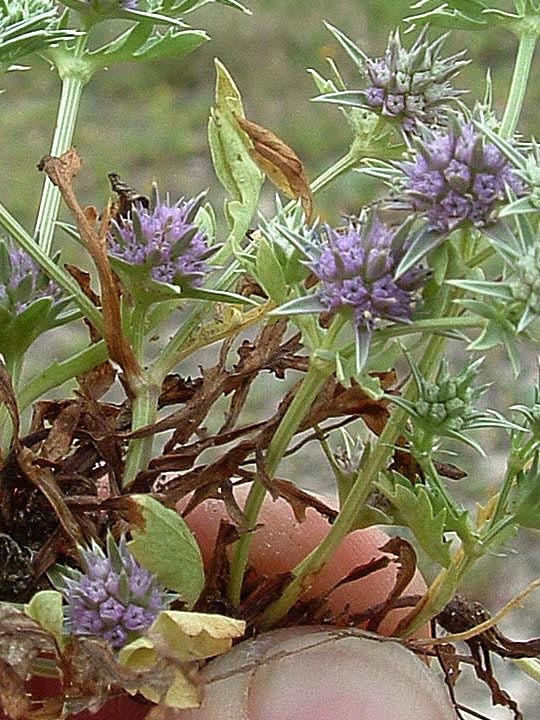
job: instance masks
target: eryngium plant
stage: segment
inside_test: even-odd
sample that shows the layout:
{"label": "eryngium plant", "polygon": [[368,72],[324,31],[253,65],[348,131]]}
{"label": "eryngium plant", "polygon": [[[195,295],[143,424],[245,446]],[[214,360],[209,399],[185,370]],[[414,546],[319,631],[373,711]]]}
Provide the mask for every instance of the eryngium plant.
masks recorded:
{"label": "eryngium plant", "polygon": [[386,226],[375,213],[367,213],[344,227],[335,229],[328,226],[302,237],[282,228],[282,232],[298,247],[307,259],[305,263],[319,281],[314,293],[292,301],[279,309],[280,314],[292,314],[317,312],[327,312],[332,316],[339,313],[352,322],[356,337],[358,371],[363,367],[367,359],[372,330],[384,321],[406,323],[412,320],[418,290],[425,282],[428,272],[422,268],[412,268],[397,278],[396,271],[408,248],[411,223],[407,221],[397,229]]}
{"label": "eryngium plant", "polygon": [[127,547],[125,537],[121,538],[118,546],[110,533],[107,537],[107,555],[94,541],[90,549],[79,547],[79,555],[83,571],[64,566],[57,566],[50,574],[51,579],[63,595],[67,604],[65,609],[66,631],[71,634],[101,637],[108,641],[112,647],[118,649],[138,636],[152,624],[161,610],[165,610],[175,596],[165,592],[151,572],[139,565]]}
{"label": "eryngium plant", "polygon": [[524,185],[511,164],[497,147],[487,141],[471,122],[467,122],[460,116],[452,115],[447,129],[442,131],[424,130],[414,144],[416,155],[415,160],[403,162],[400,166],[405,175],[403,186],[404,196],[408,198],[412,209],[426,218],[429,230],[445,235],[459,227],[469,226],[484,227],[494,221],[496,208],[506,199],[507,188],[519,196],[524,190]]}
{"label": "eryngium plant", "polygon": [[[3,25],[1,50],[22,49],[20,29],[52,41],[38,47],[62,79],[62,96],[51,153],[39,165],[47,175],[35,227],[30,233],[0,204],[0,224],[6,234],[38,264],[45,275],[7,241],[0,250],[0,589],[13,607],[0,602],[0,664],[20,679],[0,694],[3,703],[19,717],[28,705],[25,682],[29,672],[60,670],[65,684],[52,712],[98,706],[112,687],[143,692],[150,701],[178,708],[178,685],[193,693],[182,703],[198,704],[196,688],[187,687],[182,672],[194,630],[205,648],[210,633],[225,652],[245,624],[213,615],[217,608],[248,622],[250,632],[326,618],[328,592],[306,605],[304,591],[354,529],[377,524],[397,526],[390,545],[401,566],[397,579],[414,576],[415,560],[398,527],[405,526],[410,543],[437,564],[430,587],[422,599],[394,590],[361,616],[346,608],[331,617],[353,624],[368,620],[373,629],[399,606],[406,614],[396,632],[408,638],[433,619],[451,633],[452,611],[440,614],[480,558],[510,544],[521,526],[540,529],[538,481],[539,423],[538,394],[511,407],[519,422],[478,405],[486,400],[478,361],[467,353],[505,345],[517,375],[525,341],[537,335],[540,304],[538,149],[524,161],[526,142],[515,136],[536,39],[538,1],[519,2],[521,16],[507,24],[521,38],[516,67],[500,122],[485,100],[482,111],[470,116],[451,83],[465,61],[462,53],[443,58],[443,37],[430,42],[426,32],[406,49],[393,31],[385,56],[371,60],[339,31],[332,32],[362,71],[362,90],[347,91],[333,63],[335,82],[316,76],[319,89],[344,108],[355,134],[351,146],[311,184],[299,156],[273,132],[246,118],[240,91],[222,63],[216,63],[217,80],[209,130],[212,161],[226,194],[223,218],[215,192],[192,200],[144,202],[145,197],[118,182],[116,204],[101,196],[81,205],[75,180],[82,162],[71,146],[81,94],[95,73],[114,64],[186,55],[208,39],[205,31],[186,28],[183,16],[206,4],[203,0],[154,1],[68,0],[61,4],[18,4],[17,8],[62,11],[62,23],[30,31],[26,16]],[[309,507],[331,519],[322,545],[278,577],[261,578],[251,566],[250,543],[260,527],[258,515],[268,489],[289,501],[299,516]],[[459,467],[463,444],[481,448],[470,436],[480,426],[511,436],[509,458],[497,484],[492,469],[475,468],[476,484],[463,481],[459,498],[447,480],[466,477]],[[333,510],[282,478],[284,457],[303,452],[309,440],[310,482],[326,482],[318,442],[338,479],[339,510]],[[183,501],[186,515],[209,496],[225,504],[229,522],[221,525],[213,560],[205,566],[198,544],[176,507]],[[65,320],[79,323],[80,332],[70,344],[46,337],[46,352],[36,352],[29,372],[21,371],[28,338]],[[52,262],[49,252],[59,226],[78,239],[81,268]],[[352,200],[339,199],[323,216],[317,193],[353,168]],[[257,228],[264,174],[287,199]],[[498,639],[482,651],[486,666],[489,651],[538,654],[538,642],[500,645],[501,634],[494,629],[471,640]],[[344,465],[333,458],[334,430],[355,420]],[[485,668],[473,663],[498,701],[519,713]],[[130,534],[130,544],[109,542],[108,554],[99,549],[110,531]],[[57,223],[59,191],[76,225]],[[454,342],[461,372],[444,357],[446,342]],[[233,488],[250,480],[248,498],[239,506]],[[95,664],[88,680],[80,669],[90,655],[107,660]],[[51,590],[46,571],[57,562],[64,567],[52,575],[62,592]],[[255,393],[269,374],[272,383],[263,403]],[[477,18],[492,16],[486,2],[476,2]],[[54,33],[61,25],[77,42],[62,42]],[[520,666],[538,678],[538,666],[528,657]],[[187,610],[167,606],[172,597],[163,588],[170,588]],[[412,372],[399,373],[402,346]],[[159,670],[156,685],[148,687],[149,674]],[[79,566],[73,552],[84,543]],[[111,20],[102,34],[94,25]]]}
{"label": "eryngium plant", "polygon": [[154,207],[150,209],[138,204],[132,209],[126,218],[119,218],[113,222],[112,230],[108,237],[108,246],[110,255],[117,263],[118,267],[126,268],[135,267],[157,282],[181,286],[201,287],[206,276],[213,268],[206,262],[216,251],[216,246],[209,247],[207,238],[194,221],[204,199],[204,193],[192,200],[179,199],[174,205],[168,198],[164,203],[160,201],[158,196]]}
{"label": "eryngium plant", "polygon": [[384,56],[370,59],[361,49],[338,29],[328,26],[333,35],[355,62],[368,87],[361,90],[345,90],[320,96],[318,100],[367,109],[391,121],[395,121],[405,135],[413,133],[422,125],[445,124],[449,106],[465,92],[452,87],[451,81],[467,63],[464,51],[446,58],[440,56],[447,36],[443,35],[432,42],[428,42],[426,29],[422,30],[409,50],[403,46],[399,31],[391,32]]}

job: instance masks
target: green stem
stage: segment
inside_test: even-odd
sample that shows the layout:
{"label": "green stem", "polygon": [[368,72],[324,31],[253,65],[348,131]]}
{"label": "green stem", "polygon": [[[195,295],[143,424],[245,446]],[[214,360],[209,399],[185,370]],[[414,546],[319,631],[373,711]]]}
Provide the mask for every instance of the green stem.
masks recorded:
{"label": "green stem", "polygon": [[521,659],[515,659],[513,662],[524,672],[539,683],[540,683],[540,661],[535,658],[525,658]]}
{"label": "green stem", "polygon": [[[278,427],[268,448],[265,459],[265,470],[270,478],[274,475],[291,439],[298,429],[303,419],[309,411],[315,399],[334,369],[334,363],[314,356],[311,362],[309,369]],[[231,602],[238,606],[240,602],[243,581],[253,534],[247,532],[234,546],[231,564],[228,588],[228,596]],[[249,528],[255,528],[258,515],[266,494],[266,489],[263,483],[257,479],[251,487],[244,509],[244,513]]]}
{"label": "green stem", "polygon": [[456,589],[462,581],[465,576],[475,563],[479,555],[469,556],[464,551],[461,547],[455,554],[449,567],[442,570],[429,588],[423,599],[420,609],[400,632],[401,637],[409,637],[426,624],[445,607],[455,594]]}
{"label": "green stem", "polygon": [[66,360],[54,363],[49,367],[31,380],[21,391],[18,398],[19,408],[21,412],[46,393],[71,379],[92,369],[108,358],[106,342],[102,340],[85,348]]}
{"label": "green stem", "polygon": [[508,515],[496,523],[490,526],[490,528],[484,537],[482,537],[481,542],[486,549],[494,544],[494,542],[498,536],[502,534],[508,527],[515,525],[516,521],[514,515]]}
{"label": "green stem", "polygon": [[[198,302],[188,313],[185,320],[175,333],[152,367],[152,373],[154,377],[163,379],[179,363],[179,356],[188,340],[202,321],[209,308],[214,307],[215,303],[207,302]],[[214,283],[208,283],[211,289],[227,290],[232,285],[237,277],[238,263],[233,261],[220,275]],[[218,263],[220,253],[216,255]]]}
{"label": "green stem", "polygon": [[140,365],[144,368],[144,340],[146,328],[146,321],[148,306],[141,302],[136,302],[129,317],[129,328],[126,328],[126,334],[136,358]]}
{"label": "green stem", "polygon": [[[88,65],[80,60],[87,44],[87,35],[85,34],[77,39],[73,52],[68,57],[62,53],[59,57],[58,71],[62,79],[62,88],[57,115],[57,119],[50,152],[51,156],[59,156],[71,147],[82,94],[84,87],[91,77]],[[50,254],[55,225],[58,215],[60,203],[60,193],[57,187],[53,185],[49,178],[45,177],[36,221],[34,234],[45,253]]]}
{"label": "green stem", "polygon": [[329,168],[318,176],[311,185],[311,189],[314,195],[320,192],[326,187],[354,167],[358,163],[362,156],[362,155],[352,150],[352,149],[339,159]]}
{"label": "green stem", "polygon": [[536,28],[531,29],[520,34],[518,52],[516,58],[512,80],[499,133],[504,138],[511,138],[515,132],[524,101],[528,81],[530,73],[533,56],[538,36],[538,32]]}
{"label": "green stem", "polygon": [[[133,431],[155,422],[157,415],[160,386],[150,381],[140,387],[132,402],[132,413],[131,430]],[[133,482],[140,471],[146,468],[152,457],[154,440],[154,434],[152,433],[145,437],[132,439],[127,452],[122,485],[125,489]]]}
{"label": "green stem", "polygon": [[28,254],[43,270],[51,279],[69,295],[73,297],[73,301],[85,316],[102,335],[103,333],[103,324],[100,312],[84,294],[77,283],[69,274],[64,271],[48,256],[4,206],[0,202],[0,224],[6,231]]}
{"label": "green stem", "polygon": [[[409,414],[399,407],[391,415],[370,456],[368,467],[357,478],[328,534],[318,547],[302,560],[293,570],[294,578],[282,593],[281,597],[268,608],[262,618],[260,628],[269,629],[285,616],[298,599],[312,583],[313,579],[332,556],[348,533],[353,529],[359,513],[363,507],[374,482],[387,465],[396,442],[403,431]],[[428,377],[432,375],[439,363],[443,345],[439,337],[432,337],[429,341],[423,357],[419,365],[422,374]],[[404,397],[412,400],[416,394],[416,387],[412,377],[408,382],[404,392]]]}

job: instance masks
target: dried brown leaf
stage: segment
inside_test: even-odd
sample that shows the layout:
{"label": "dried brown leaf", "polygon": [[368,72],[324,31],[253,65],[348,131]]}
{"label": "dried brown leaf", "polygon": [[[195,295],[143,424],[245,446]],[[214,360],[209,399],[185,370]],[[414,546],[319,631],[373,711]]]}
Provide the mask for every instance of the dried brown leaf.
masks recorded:
{"label": "dried brown leaf", "polygon": [[109,361],[105,361],[86,373],[77,377],[81,394],[85,397],[97,401],[113,386],[116,378],[116,371]]}
{"label": "dried brown leaf", "polygon": [[0,359],[0,403],[4,404],[8,412],[11,419],[13,430],[13,435],[12,446],[17,447],[19,442],[20,426],[20,422],[16,398],[12,382],[11,377],[4,363]]}
{"label": "dried brown leaf", "polygon": [[271,131],[236,114],[236,120],[241,129],[247,134],[252,144],[249,154],[274,185],[290,198],[300,198],[308,223],[312,220],[313,198],[303,165],[294,150]]}
{"label": "dried brown leaf", "polygon": [[39,656],[48,656],[53,658],[57,656],[57,647],[54,637],[34,620],[24,613],[10,605],[0,605],[0,658],[12,668],[19,678],[24,680],[30,677],[32,661]]}
{"label": "dried brown leaf", "polygon": [[337,516],[337,511],[319,498],[299,488],[289,480],[274,478],[272,481],[274,487],[278,492],[280,497],[289,503],[297,521],[301,523],[305,520],[307,508],[311,508],[317,511],[321,515],[327,518],[331,523]]}
{"label": "dried brown leaf", "polygon": [[35,463],[35,457],[29,449],[22,447],[17,456],[17,460],[22,471],[31,483],[40,490],[47,499],[54,510],[60,523],[74,544],[85,544],[85,539],[81,528],[66,502],[63,494],[59,488],[53,474],[48,468],[40,467]]}
{"label": "dried brown leaf", "polygon": [[397,567],[397,571],[393,587],[385,601],[382,605],[377,613],[372,617],[367,626],[367,630],[375,632],[386,615],[393,609],[412,580],[416,571],[416,554],[411,544],[401,537],[393,537],[379,549],[384,553],[393,556]]}
{"label": "dried brown leaf", "polygon": [[73,439],[73,435],[78,425],[81,416],[82,408],[80,402],[72,402],[63,408],[53,423],[52,427],[47,437],[42,446],[41,456],[53,462],[60,460],[68,453]]}
{"label": "dried brown leaf", "polygon": [[104,332],[110,358],[119,364],[126,376],[128,383],[141,376],[142,372],[133,352],[122,331],[120,304],[120,293],[107,256],[106,241],[110,218],[110,207],[102,213],[99,229],[96,233],[97,211],[93,208],[82,209],[73,191],[72,182],[81,167],[81,160],[76,151],[71,149],[58,158],[50,156],[43,158],[38,167],[46,173],[51,180],[59,189],[63,199],[74,217],[81,239],[86,246],[96,266],[100,281]]}

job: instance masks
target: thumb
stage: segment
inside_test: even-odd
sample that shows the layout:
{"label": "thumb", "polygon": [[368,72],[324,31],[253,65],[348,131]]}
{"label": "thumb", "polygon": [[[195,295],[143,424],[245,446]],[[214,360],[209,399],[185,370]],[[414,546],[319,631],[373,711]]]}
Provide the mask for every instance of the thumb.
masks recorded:
{"label": "thumb", "polygon": [[304,627],[274,631],[242,643],[226,655],[210,663],[203,672],[205,694],[202,707],[175,715],[178,720],[319,720],[452,720],[457,719],[441,680],[410,651],[395,642],[383,642],[358,636],[346,630],[308,628]]}

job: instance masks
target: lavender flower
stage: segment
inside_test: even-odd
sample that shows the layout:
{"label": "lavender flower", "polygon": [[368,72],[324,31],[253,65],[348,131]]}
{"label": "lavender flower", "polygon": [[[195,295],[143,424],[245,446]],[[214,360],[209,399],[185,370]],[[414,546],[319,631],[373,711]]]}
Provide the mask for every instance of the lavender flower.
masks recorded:
{"label": "lavender flower", "polygon": [[34,301],[47,297],[57,300],[61,293],[60,289],[41,271],[39,267],[24,250],[18,248],[8,241],[0,240],[0,308],[7,312],[12,316],[21,315]]}
{"label": "lavender flower", "polygon": [[[330,312],[344,311],[352,315],[357,328],[370,331],[381,318],[401,322],[410,320],[414,306],[414,292],[422,283],[426,275],[425,271],[416,269],[409,271],[399,278],[395,278],[395,271],[403,254],[404,246],[396,240],[397,233],[385,225],[376,216],[369,222],[349,225],[344,231],[325,227],[319,257],[308,265],[321,282],[318,295],[323,306]],[[399,242],[403,239],[399,232]]]}
{"label": "lavender flower", "polygon": [[440,54],[447,35],[443,35],[432,43],[427,42],[425,27],[409,50],[402,46],[398,30],[391,34],[383,57],[372,59],[368,57],[348,38],[340,31],[335,28],[328,26],[340,44],[355,61],[360,71],[367,81],[367,87],[362,90],[348,90],[326,94],[316,99],[344,105],[350,105],[367,109],[396,121],[405,134],[415,132],[419,124],[437,124],[445,121],[447,106],[465,92],[453,88],[450,81],[468,61],[464,60],[464,51],[447,58],[441,58]]}
{"label": "lavender flower", "polygon": [[[375,214],[366,214],[356,222],[351,222],[348,227],[336,229],[325,227],[318,237],[314,236],[311,241],[301,240],[303,252],[310,260],[306,263],[320,282],[315,295],[305,296],[285,304],[275,313],[294,314],[318,311],[343,314],[352,320],[356,332],[357,344],[357,370],[361,369],[367,359],[371,331],[380,321],[407,322],[411,320],[415,304],[415,291],[421,287],[427,276],[427,270],[413,267],[397,278],[396,270],[407,248],[411,221],[406,222],[396,230],[385,226]],[[287,232],[287,237],[294,242],[291,234]]]}
{"label": "lavender flower", "polygon": [[175,204],[158,202],[152,211],[139,204],[132,209],[128,218],[114,221],[112,232],[108,236],[109,253],[112,259],[118,259],[124,264],[144,268],[152,279],[157,282],[198,288],[202,285],[205,275],[212,269],[206,261],[218,248],[208,246],[206,236],[194,223],[194,218],[204,199],[204,194],[188,201],[181,199]]}
{"label": "lavender flower", "polygon": [[481,227],[493,222],[496,206],[506,199],[506,185],[518,196],[524,193],[524,184],[508,161],[495,145],[485,141],[483,137],[475,128],[472,123],[453,117],[447,130],[442,133],[425,129],[421,138],[416,141],[416,157],[414,161],[401,163],[400,167],[405,174],[404,190],[410,207],[427,218],[429,231],[444,234],[466,224]]}
{"label": "lavender flower", "polygon": [[107,557],[94,541],[91,549],[78,549],[84,573],[67,567],[57,567],[50,573],[51,581],[62,593],[67,601],[66,622],[68,632],[77,635],[91,635],[104,638],[115,648],[119,648],[148,628],[161,610],[166,609],[175,596],[164,591],[152,573],[139,565],[126,546],[124,537],[117,545],[110,534],[107,539]]}

